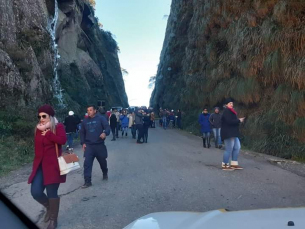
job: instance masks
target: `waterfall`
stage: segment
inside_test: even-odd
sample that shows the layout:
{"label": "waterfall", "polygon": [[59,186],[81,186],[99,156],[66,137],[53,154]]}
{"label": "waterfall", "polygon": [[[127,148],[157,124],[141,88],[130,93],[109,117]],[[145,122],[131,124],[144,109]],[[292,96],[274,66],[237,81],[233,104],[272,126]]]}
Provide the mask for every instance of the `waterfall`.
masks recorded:
{"label": "waterfall", "polygon": [[58,46],[56,43],[56,29],[58,18],[59,9],[58,6],[58,2],[59,1],[55,0],[55,10],[54,17],[49,19],[48,28],[48,30],[51,36],[52,40],[52,46],[54,54],[54,70],[53,68],[54,76],[53,84],[54,88],[54,97],[57,99],[59,107],[65,107],[65,105],[63,99],[62,90],[58,75],[58,70],[57,72],[58,64],[58,60],[60,57],[58,50]]}

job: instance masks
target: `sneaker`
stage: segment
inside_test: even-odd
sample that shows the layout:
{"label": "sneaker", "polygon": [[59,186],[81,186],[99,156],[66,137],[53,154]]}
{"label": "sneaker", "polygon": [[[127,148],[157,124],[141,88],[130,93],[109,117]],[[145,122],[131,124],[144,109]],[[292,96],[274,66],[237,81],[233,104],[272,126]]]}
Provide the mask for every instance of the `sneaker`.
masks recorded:
{"label": "sneaker", "polygon": [[111,139],[111,141],[115,141],[117,139]]}
{"label": "sneaker", "polygon": [[82,186],[80,187],[83,189],[87,188],[93,185],[92,184],[90,181],[90,183],[86,183]]}
{"label": "sneaker", "polygon": [[103,174],[103,180],[108,180],[108,174]]}
{"label": "sneaker", "polygon": [[140,141],[135,142],[138,144],[142,144],[144,142]]}
{"label": "sneaker", "polygon": [[230,166],[236,170],[242,170],[244,168],[238,165],[232,165]]}
{"label": "sneaker", "polygon": [[232,168],[229,164],[224,164],[223,166],[222,164],[222,170],[227,171],[232,171],[236,169]]}

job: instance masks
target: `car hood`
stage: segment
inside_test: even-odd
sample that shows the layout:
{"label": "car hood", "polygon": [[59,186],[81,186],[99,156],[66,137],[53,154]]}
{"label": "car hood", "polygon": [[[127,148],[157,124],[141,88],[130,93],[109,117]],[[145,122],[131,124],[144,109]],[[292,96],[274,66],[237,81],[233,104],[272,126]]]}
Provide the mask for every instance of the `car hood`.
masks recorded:
{"label": "car hood", "polygon": [[216,210],[203,213],[191,212],[162,212],[149,214],[136,220],[123,229],[205,229],[203,228],[212,229],[217,229],[221,228],[232,229],[278,229],[287,228],[289,220],[295,224],[294,229],[300,228],[305,229],[305,207],[300,208],[292,208],[272,209],[237,211]]}

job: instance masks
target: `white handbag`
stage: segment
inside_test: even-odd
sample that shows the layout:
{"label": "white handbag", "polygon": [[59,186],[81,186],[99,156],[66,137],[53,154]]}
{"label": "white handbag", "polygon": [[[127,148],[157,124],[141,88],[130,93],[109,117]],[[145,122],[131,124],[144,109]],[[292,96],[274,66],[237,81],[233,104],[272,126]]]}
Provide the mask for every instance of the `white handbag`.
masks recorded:
{"label": "white handbag", "polygon": [[80,169],[79,159],[77,155],[72,152],[70,153],[68,153],[59,157],[58,156],[58,145],[56,144],[55,143],[56,147],[56,152],[58,160],[60,171],[60,175],[64,175],[69,173],[70,172],[75,170]]}

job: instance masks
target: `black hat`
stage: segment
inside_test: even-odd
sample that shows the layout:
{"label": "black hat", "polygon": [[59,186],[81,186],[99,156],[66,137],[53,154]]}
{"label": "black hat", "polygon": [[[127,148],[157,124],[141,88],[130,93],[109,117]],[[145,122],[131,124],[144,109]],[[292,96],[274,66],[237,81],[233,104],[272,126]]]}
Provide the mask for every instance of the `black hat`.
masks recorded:
{"label": "black hat", "polygon": [[227,104],[231,102],[234,102],[232,98],[228,98],[225,100],[225,104]]}

